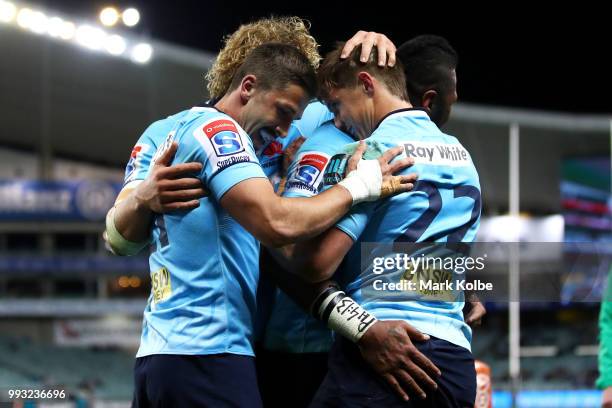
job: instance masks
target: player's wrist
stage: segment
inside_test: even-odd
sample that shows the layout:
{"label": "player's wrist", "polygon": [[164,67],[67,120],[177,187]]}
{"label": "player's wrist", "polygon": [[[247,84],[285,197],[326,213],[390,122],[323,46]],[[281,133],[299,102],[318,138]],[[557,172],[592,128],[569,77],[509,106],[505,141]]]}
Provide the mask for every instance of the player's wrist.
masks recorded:
{"label": "player's wrist", "polygon": [[360,160],[357,169],[353,170],[341,181],[337,184],[348,190],[353,200],[353,205],[366,201],[375,201],[380,197],[382,185],[382,172],[378,160]]}
{"label": "player's wrist", "polygon": [[114,254],[122,256],[129,256],[134,255],[141,251],[149,242],[149,240],[144,240],[140,242],[137,242],[126,239],[122,233],[117,228],[115,221],[117,207],[112,207],[107,214],[105,224],[106,228],[105,231],[105,239],[109,247]]}
{"label": "player's wrist", "polygon": [[336,286],[331,286],[319,295],[311,307],[311,311],[315,317],[325,323],[331,329],[354,343],[358,343],[368,330],[376,323],[377,319],[348,296]]}
{"label": "player's wrist", "polygon": [[155,212],[152,205],[151,200],[147,199],[147,195],[142,192],[142,188],[144,188],[144,183],[138,186],[134,191],[131,202],[131,209],[139,216],[146,216],[151,214]]}

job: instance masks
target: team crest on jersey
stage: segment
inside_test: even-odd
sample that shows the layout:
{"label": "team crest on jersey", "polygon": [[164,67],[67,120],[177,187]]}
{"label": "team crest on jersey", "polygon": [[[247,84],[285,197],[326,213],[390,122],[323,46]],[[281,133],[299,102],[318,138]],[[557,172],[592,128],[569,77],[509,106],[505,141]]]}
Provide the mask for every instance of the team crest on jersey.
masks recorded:
{"label": "team crest on jersey", "polygon": [[136,170],[140,168],[142,155],[148,151],[150,145],[144,144],[136,144],[131,151],[130,158],[126,166],[125,178],[124,182],[127,183],[133,180],[136,175]]}
{"label": "team crest on jersey", "polygon": [[338,183],[343,179],[347,163],[350,156],[344,153],[340,153],[333,156],[325,170],[323,177],[323,182],[325,186],[332,186]]}
{"label": "team crest on jersey", "polygon": [[238,129],[232,121],[225,119],[219,119],[208,123],[203,128],[204,133],[210,141],[216,155],[220,157],[224,156],[228,156],[242,152],[245,150]]}

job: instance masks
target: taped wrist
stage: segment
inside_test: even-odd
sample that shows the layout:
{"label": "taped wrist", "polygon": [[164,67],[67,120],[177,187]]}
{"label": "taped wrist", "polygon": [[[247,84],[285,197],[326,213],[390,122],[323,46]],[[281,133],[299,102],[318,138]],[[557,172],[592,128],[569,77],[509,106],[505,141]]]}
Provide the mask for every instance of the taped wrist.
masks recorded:
{"label": "taped wrist", "polygon": [[353,206],[364,201],[375,201],[380,197],[382,184],[382,172],[378,160],[360,160],[356,169],[350,172],[343,180],[338,183],[348,190],[353,199]]}
{"label": "taped wrist", "polygon": [[326,323],[328,327],[344,337],[356,343],[378,319],[365,310],[336,286],[328,288],[318,296],[311,308],[313,315],[318,319]]}
{"label": "taped wrist", "polygon": [[106,222],[106,239],[113,253],[117,255],[126,256],[134,255],[141,251],[150,241],[135,242],[125,239],[116,228],[114,219],[115,213],[115,206],[107,213]]}

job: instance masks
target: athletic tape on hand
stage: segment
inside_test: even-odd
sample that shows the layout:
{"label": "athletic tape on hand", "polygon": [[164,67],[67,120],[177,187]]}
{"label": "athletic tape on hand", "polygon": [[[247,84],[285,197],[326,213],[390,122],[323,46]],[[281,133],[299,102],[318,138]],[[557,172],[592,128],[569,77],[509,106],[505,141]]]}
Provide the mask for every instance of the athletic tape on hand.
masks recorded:
{"label": "athletic tape on hand", "polygon": [[122,256],[129,256],[134,255],[141,251],[150,241],[136,242],[130,241],[124,238],[116,228],[114,219],[115,211],[115,206],[108,212],[106,219],[106,240],[114,254]]}
{"label": "athletic tape on hand", "polygon": [[381,196],[382,178],[382,172],[378,160],[360,160],[356,169],[350,172],[343,180],[338,183],[348,190],[353,199],[353,205],[366,201],[375,201]]}

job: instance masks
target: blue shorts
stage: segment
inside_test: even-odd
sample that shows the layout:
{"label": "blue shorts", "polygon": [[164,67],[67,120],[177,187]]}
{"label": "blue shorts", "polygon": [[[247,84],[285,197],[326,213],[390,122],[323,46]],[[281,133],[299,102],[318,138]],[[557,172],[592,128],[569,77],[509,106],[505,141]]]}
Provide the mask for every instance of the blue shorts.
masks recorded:
{"label": "blue shorts", "polygon": [[437,392],[426,392],[428,396],[426,400],[421,400],[417,397],[409,394],[411,399],[405,402],[364,362],[356,345],[342,338],[337,338],[330,353],[328,372],[310,407],[330,407],[372,407],[431,408],[435,407],[466,408],[473,408],[476,394],[476,375],[473,356],[468,350],[444,340],[432,337],[429,341],[415,344],[419,350],[439,368],[443,375],[437,379],[438,387]]}
{"label": "blue shorts", "polygon": [[208,407],[212,408],[237,407],[260,408],[262,405],[257,383],[254,357],[230,354],[217,354],[215,355],[153,355],[137,358],[134,370],[135,388],[132,407],[137,408],[159,407],[188,408]]}

